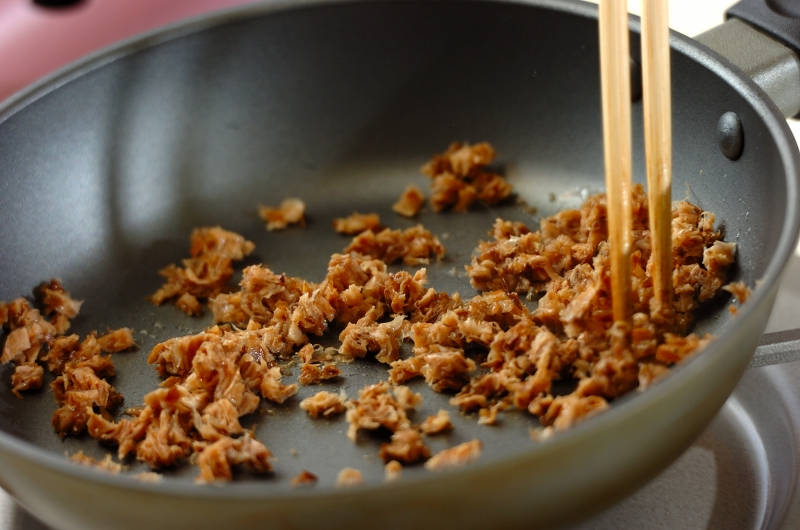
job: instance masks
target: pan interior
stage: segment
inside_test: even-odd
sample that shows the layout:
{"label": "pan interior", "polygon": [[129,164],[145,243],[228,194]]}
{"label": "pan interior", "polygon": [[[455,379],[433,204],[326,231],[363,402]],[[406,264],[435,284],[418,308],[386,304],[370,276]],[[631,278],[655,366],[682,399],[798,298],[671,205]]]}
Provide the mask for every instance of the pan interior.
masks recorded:
{"label": "pan interior", "polygon": [[[388,227],[404,228],[420,222],[440,236],[448,251],[447,259],[428,267],[430,286],[469,297],[475,294],[462,270],[478,240],[485,239],[495,217],[524,221],[535,228],[539,218],[579,204],[589,194],[603,189],[596,20],[521,4],[464,1],[442,2],[388,1],[306,7],[236,20],[140,49],[84,74],[0,119],[0,301],[26,295],[43,280],[59,276],[76,297],[87,300],[73,327],[77,333],[127,326],[135,328],[140,350],[113,356],[119,372],[113,383],[133,406],[160,382],[145,356],[158,341],[201,330],[211,318],[190,319],[171,306],[156,308],[144,299],[162,284],[156,271],[187,256],[191,228],[218,224],[256,242],[256,250],[245,264],[262,263],[277,271],[318,281],[324,276],[328,258],[349,242],[332,231],[331,219],[354,212],[377,212]],[[728,241],[737,242],[738,266],[734,276],[752,286],[763,275],[778,244],[787,209],[783,169],[770,132],[748,103],[720,78],[681,54],[674,53],[674,194],[715,213]],[[479,207],[466,214],[421,214],[417,222],[398,217],[390,208],[407,183],[428,186],[419,166],[454,140],[493,143],[501,169],[528,206]],[[246,422],[279,458],[275,480],[265,480],[266,487],[288,488],[285,478],[307,468],[331,485],[342,466],[359,467],[370,482],[381,481],[383,468],[375,453],[382,438],[365,436],[355,445],[344,437],[345,421],[313,421],[297,411],[298,400],[319,390],[312,386],[284,406],[270,405]],[[47,389],[18,400],[8,392],[10,367],[0,369],[0,429],[58,454],[82,450],[97,457],[106,452],[91,439],[59,439],[48,423],[56,404]],[[485,442],[485,459],[498,458],[531,445],[527,429],[537,424],[531,417],[508,413],[497,428],[476,425],[476,418],[456,415],[456,431],[431,443],[433,451],[477,436]],[[255,213],[258,203],[273,204],[295,195],[307,202],[308,226],[269,234]],[[747,135],[743,157],[734,163],[724,158],[716,147],[715,128],[720,115],[733,109],[739,116]],[[347,378],[324,389],[344,388],[352,397],[365,382],[385,377],[385,366],[362,361],[345,368]],[[700,332],[723,333],[732,321],[722,300],[697,327]],[[410,384],[426,398],[414,421],[447,407],[447,396],[431,394],[423,383]],[[635,179],[644,183],[640,101],[634,104]],[[190,480],[195,471],[182,468],[174,480]]]}

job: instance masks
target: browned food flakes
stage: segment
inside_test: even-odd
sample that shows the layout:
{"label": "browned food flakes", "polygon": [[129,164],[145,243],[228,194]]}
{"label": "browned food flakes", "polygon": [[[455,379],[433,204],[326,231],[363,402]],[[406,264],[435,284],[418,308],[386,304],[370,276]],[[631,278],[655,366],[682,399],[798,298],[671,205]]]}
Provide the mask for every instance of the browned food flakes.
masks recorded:
{"label": "browned food flakes", "polygon": [[727,291],[734,295],[734,296],[740,305],[745,303],[749,299],[751,292],[749,288],[742,282],[732,282],[722,287],[722,289]]}
{"label": "browned food flakes", "polygon": [[422,439],[420,432],[410,427],[398,430],[392,434],[391,443],[381,445],[379,455],[387,463],[394,460],[407,464],[412,464],[430,458],[430,451]]}
{"label": "browned food flakes", "polygon": [[498,402],[487,407],[479,409],[479,415],[478,424],[483,425],[496,425],[497,421],[498,412],[504,407],[504,402]]}
{"label": "browned food flakes", "polygon": [[5,340],[0,357],[0,363],[14,362],[15,364],[30,363],[35,362],[43,348],[58,334],[54,325],[48,321],[37,309],[31,308],[28,302],[23,297],[14,300],[7,305],[7,316],[5,327],[8,333]]}
{"label": "browned food flakes", "polygon": [[482,452],[482,443],[477,439],[440,451],[428,460],[425,464],[425,468],[434,471],[438,471],[461,467],[477,460],[480,456]]}
{"label": "browned food flakes", "polygon": [[17,397],[22,398],[21,391],[33,390],[41,388],[43,384],[44,369],[41,365],[34,363],[23,363],[16,366],[11,380],[12,386],[12,391]]}
{"label": "browned food flakes", "polygon": [[412,266],[429,263],[432,256],[439,260],[445,256],[445,249],[437,237],[433,235],[421,225],[416,226],[405,230],[394,230],[387,228],[375,234],[372,230],[368,230],[356,236],[348,247],[343,252],[348,253],[354,252],[377,259],[381,260],[388,264],[401,260],[407,265]]}
{"label": "browned food flakes", "polygon": [[336,487],[350,487],[363,485],[364,482],[362,473],[357,469],[346,467],[339,472],[336,482]]}
{"label": "browned food flakes", "polygon": [[259,216],[265,221],[267,230],[272,231],[281,230],[286,228],[290,225],[299,224],[304,226],[305,203],[298,198],[286,198],[278,208],[259,205]]}
{"label": "browned food flakes", "polygon": [[487,142],[471,145],[454,142],[442,155],[435,155],[433,159],[422,167],[422,172],[432,179],[431,190],[431,205],[436,212],[451,208],[455,211],[466,211],[477,199],[489,205],[496,204],[509,197],[512,192],[512,186],[501,176],[484,170],[484,167],[492,162],[495,156],[495,151]]}
{"label": "browned food flakes", "polygon": [[[250,322],[272,326],[278,334],[284,335],[284,328],[292,324],[290,320],[294,309],[303,295],[311,295],[319,286],[302,279],[275,273],[266,267],[254,265],[244,268],[243,278],[240,284],[241,290],[231,294],[223,293],[210,300],[210,305],[217,323],[229,322],[246,325]],[[299,334],[296,338],[300,341]]]}
{"label": "browned food flakes", "polygon": [[438,434],[452,429],[453,427],[448,410],[440,409],[435,416],[428,416],[419,426],[420,431],[428,435]]}
{"label": "browned food flakes", "polygon": [[712,338],[710,336],[700,339],[696,334],[691,334],[685,337],[679,335],[668,333],[664,333],[664,343],[660,344],[657,349],[655,359],[662,362],[671,363],[675,363],[679,362],[689,355],[701,349],[711,342]]}
{"label": "browned food flakes", "polygon": [[353,235],[358,234],[366,230],[379,231],[381,227],[379,214],[373,212],[365,214],[354,212],[350,216],[334,219],[333,224],[334,228],[337,232],[348,235]]}
{"label": "browned food flakes", "polygon": [[483,166],[490,164],[493,160],[496,154],[494,149],[488,142],[484,142],[472,145],[453,142],[442,155],[434,155],[433,159],[424,165],[421,170],[426,175],[432,178],[437,175],[448,172],[460,177],[465,177],[477,174]]}
{"label": "browned food flakes", "polygon": [[91,367],[80,367],[66,366],[65,371],[50,384],[59,407],[52,416],[52,424],[56,431],[62,436],[79,434],[85,430],[93,407],[104,413],[122,403],[123,397],[106,380],[99,377]]}
{"label": "browned food flakes", "polygon": [[416,186],[412,184],[407,186],[396,203],[393,204],[392,209],[397,213],[406,217],[413,217],[417,215],[424,204],[425,196],[421,190]]}
{"label": "browned food flakes", "polygon": [[[170,339],[155,346],[147,359],[165,380],[122,420],[111,415],[123,399],[105,379],[114,374],[114,363],[101,352],[118,352],[135,346],[131,331],[125,328],[100,336],[62,335],[78,306],[55,279],[40,289],[47,319],[22,298],[0,306],[0,318],[7,331],[2,360],[16,362],[13,384],[17,393],[41,383],[43,363],[58,376],[51,387],[60,407],[53,416],[53,427],[63,436],[85,431],[101,442],[117,446],[119,459],[134,457],[156,470],[189,460],[200,465],[199,483],[231,480],[233,466],[243,465],[258,473],[269,472],[271,452],[242,427],[241,418],[258,410],[261,398],[283,404],[298,392],[298,383],[285,383],[283,370],[300,359],[299,384],[313,384],[340,374],[334,362],[350,362],[369,354],[390,365],[388,381],[366,386],[349,402],[343,394],[320,392],[299,403],[312,417],[329,417],[347,410],[348,436],[354,441],[359,429],[383,429],[393,434],[391,442],[382,446],[380,456],[393,468],[430,457],[420,433],[433,434],[452,428],[448,412],[441,411],[413,429],[409,416],[423,399],[401,383],[422,376],[434,391],[456,393],[449,402],[465,412],[477,412],[480,423],[495,424],[499,411],[512,406],[539,417],[543,438],[606,409],[610,401],[636,388],[645,388],[709,342],[711,337],[683,336],[697,308],[724,287],[736,247],[721,240],[712,215],[685,201],[675,203],[673,213],[675,311],[654,313],[646,197],[639,186],[632,195],[635,249],[632,257],[634,313],[629,326],[612,323],[605,200],[603,195],[591,196],[579,210],[567,210],[542,220],[536,232],[519,223],[497,220],[492,231],[493,242],[481,243],[468,270],[472,284],[484,292],[468,300],[427,287],[427,270],[388,272],[387,260],[416,264],[445,254],[440,242],[421,226],[405,231],[368,231],[356,237],[345,253],[332,255],[325,277],[319,284],[277,273],[259,265],[245,268],[239,291],[230,292],[226,283],[233,273],[232,262],[252,252],[252,243],[219,228],[201,229],[193,233],[191,259],[171,268],[160,294],[195,313],[201,298],[207,298],[218,324],[197,334]],[[494,156],[491,148],[460,146],[431,162],[436,182],[454,178],[465,192],[456,195],[455,209],[493,178],[481,168]],[[427,461],[431,469],[453,468],[479,456],[481,443],[475,440],[442,452]],[[335,330],[342,342],[338,350],[314,345],[311,337]],[[577,388],[568,395],[553,395],[553,381],[567,377],[577,380]],[[542,295],[535,310],[526,309],[518,294]],[[412,355],[401,358],[401,343],[413,342]],[[745,293],[731,283],[724,289]]]}
{"label": "browned food flakes", "polygon": [[[64,317],[69,321],[77,316],[84,301],[74,300],[64,288],[60,280],[56,279],[52,279],[49,283],[44,283],[40,286],[39,293],[39,297],[42,303],[45,316],[55,313]],[[58,332],[60,334],[66,333],[67,329],[63,329]]]}
{"label": "browned food flakes", "polygon": [[542,423],[546,425],[551,425],[556,429],[566,429],[591,416],[608,408],[608,403],[603,397],[595,395],[582,396],[575,393],[568,395],[555,397],[549,406],[546,413],[542,418]]}
{"label": "browned food flakes", "polygon": [[323,363],[327,361],[332,361],[337,353],[337,349],[330,347],[324,347],[319,345],[307,344],[297,352],[298,359],[303,363]]}
{"label": "browned food flakes", "polygon": [[382,427],[392,432],[410,427],[410,423],[405,410],[390,392],[390,388],[387,382],[380,382],[360,389],[358,399],[345,402],[347,409],[346,419],[350,425],[347,435],[355,443],[358,429],[374,430]]}
{"label": "browned food flakes", "polygon": [[162,474],[150,471],[145,471],[135,474],[134,478],[138,480],[143,482],[154,483],[158,483],[163,482],[164,478]]}
{"label": "browned food flakes", "polygon": [[[473,286],[482,290],[502,289],[530,295],[544,292],[533,320],[575,338],[593,322],[608,322],[607,309],[608,259],[605,195],[589,197],[580,210],[566,210],[541,221],[539,231],[532,232],[521,224],[497,220],[492,233],[494,241],[481,243],[467,270]],[[719,241],[720,233],[713,229],[714,216],[685,201],[675,203],[673,210],[673,250],[675,295],[675,321],[667,324],[667,331],[685,332],[692,320],[692,315],[700,303],[713,298],[724,283],[728,267],[733,260],[734,245]],[[645,193],[641,185],[635,185],[633,195],[634,233],[633,274],[634,312],[648,314],[653,296],[652,279],[649,274],[650,247]]]}
{"label": "browned food flakes", "polygon": [[400,479],[402,475],[402,471],[403,467],[401,463],[395,460],[391,460],[386,464],[384,468],[385,472],[385,480],[388,482],[394,481]]}
{"label": "browned food flakes", "polygon": [[393,387],[392,391],[399,405],[405,410],[410,411],[419,408],[423,402],[423,397],[418,393],[414,393],[411,389],[406,386],[401,385],[397,385]]}
{"label": "browned food flakes", "polygon": [[294,477],[290,480],[290,484],[292,487],[309,486],[314,485],[318,481],[318,477],[312,473],[306,470],[302,470],[298,475]]}
{"label": "browned food flakes", "polygon": [[70,455],[69,459],[74,462],[82,465],[92,467],[100,470],[118,474],[124,469],[124,466],[113,461],[111,454],[106,454],[102,460],[97,460],[90,456],[85,454],[81,450],[76,453]]}
{"label": "browned food flakes", "polygon": [[301,385],[320,384],[322,381],[337,378],[340,374],[340,370],[334,363],[326,363],[322,364],[316,363],[301,363],[301,373],[298,380]]}
{"label": "browned food flakes", "polygon": [[100,440],[118,444],[121,458],[131,453],[155,469],[173,465],[197,452],[197,462],[201,469],[200,481],[230,480],[232,465],[245,465],[257,474],[269,471],[270,452],[242,428],[238,418],[256,411],[261,397],[282,403],[297,392],[297,384],[283,385],[281,372],[270,352],[261,349],[260,345],[267,328],[256,327],[243,330],[215,326],[198,335],[173,339],[156,346],[147,361],[156,365],[161,375],[170,375],[164,386],[146,395],[143,408],[138,409],[136,419],[115,422],[93,413],[89,415],[88,428],[90,435]]}
{"label": "browned food flakes", "polygon": [[104,335],[97,337],[97,344],[103,351],[116,353],[131,349],[137,346],[133,337],[132,330],[128,328],[120,328],[116,330],[110,330]]}
{"label": "browned food flakes", "polygon": [[200,454],[197,460],[197,464],[200,470],[200,475],[195,479],[199,483],[209,483],[217,481],[230,481],[232,477],[231,466],[236,465],[246,466],[253,473],[262,474],[270,472],[272,468],[270,462],[273,457],[272,453],[260,442],[251,437],[248,432],[243,437],[234,439],[227,437],[221,439],[205,447]]}
{"label": "browned food flakes", "polygon": [[654,363],[640,363],[638,378],[639,383],[638,390],[641,391],[647,390],[653,383],[670,373],[670,369],[664,364],[652,362]]}
{"label": "browned food flakes", "polygon": [[346,397],[343,392],[339,394],[325,391],[321,391],[310,397],[305,399],[300,402],[300,408],[304,410],[311,416],[315,418],[320,416],[327,417],[343,413],[346,409],[345,404]]}
{"label": "browned food flakes", "polygon": [[203,312],[203,306],[195,296],[187,292],[181,295],[176,302],[176,306],[187,315],[192,316],[200,316]]}
{"label": "browned food flakes", "polygon": [[[751,294],[751,290],[742,282],[732,282],[722,287],[722,289],[734,295],[739,305],[740,306],[748,300]],[[737,307],[732,304],[729,307],[730,313],[734,315],[737,313]]]}
{"label": "browned food flakes", "polygon": [[398,359],[400,350],[400,340],[404,320],[404,316],[398,316],[390,322],[378,324],[376,320],[379,315],[376,309],[372,307],[366,315],[354,323],[349,323],[338,337],[342,344],[338,352],[350,358],[358,357],[363,358],[367,352],[375,353],[376,359],[381,362],[390,363]]}
{"label": "browned food flakes", "polygon": [[[254,244],[235,233],[216,227],[194,229],[192,233],[190,252],[191,258],[183,260],[183,268],[172,264],[159,272],[168,281],[149,298],[158,306],[170,299],[179,298],[186,293],[201,299],[213,298],[223,291],[233,274],[233,262],[242,260],[253,251]],[[183,300],[182,309],[192,314],[195,310]]]}

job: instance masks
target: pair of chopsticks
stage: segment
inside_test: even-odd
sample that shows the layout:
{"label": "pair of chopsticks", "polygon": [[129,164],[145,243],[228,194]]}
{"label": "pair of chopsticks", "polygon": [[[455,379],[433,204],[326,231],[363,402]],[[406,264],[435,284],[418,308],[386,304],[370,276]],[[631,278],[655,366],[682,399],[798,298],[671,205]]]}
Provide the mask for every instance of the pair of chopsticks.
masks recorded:
{"label": "pair of chopsticks", "polygon": [[[628,322],[631,317],[631,257],[633,244],[631,194],[632,176],[630,64],[628,33],[627,0],[600,0],[599,21],[604,149],[610,255],[613,318],[617,322]],[[649,225],[651,237],[655,306],[654,317],[671,320],[672,308],[671,191],[672,156],[669,37],[667,0],[643,0],[641,33],[645,147],[649,201]]]}

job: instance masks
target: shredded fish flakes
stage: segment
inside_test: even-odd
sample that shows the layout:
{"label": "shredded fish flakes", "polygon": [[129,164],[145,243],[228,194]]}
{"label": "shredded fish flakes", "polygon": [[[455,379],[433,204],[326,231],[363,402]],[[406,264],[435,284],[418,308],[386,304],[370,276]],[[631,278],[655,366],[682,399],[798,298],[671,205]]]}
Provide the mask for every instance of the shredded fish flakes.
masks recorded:
{"label": "shredded fish flakes", "polygon": [[[496,219],[487,241],[480,242],[465,270],[478,294],[468,299],[428,287],[427,270],[389,272],[389,264],[421,265],[444,258],[445,248],[422,224],[405,230],[380,229],[378,214],[354,215],[334,221],[337,231],[357,235],[342,253],[331,255],[325,277],[318,283],[278,273],[261,264],[245,267],[238,291],[228,287],[235,264],[253,251],[254,243],[219,227],[197,229],[191,234],[190,258],[161,271],[167,282],[150,298],[156,305],[172,299],[188,315],[200,315],[206,299],[216,324],[198,333],[171,338],[153,346],[146,360],[164,381],[116,420],[123,398],[108,381],[116,374],[111,355],[137,348],[130,328],[80,336],[66,333],[82,306],[54,279],[38,288],[39,309],[23,298],[0,304],[0,323],[6,331],[0,362],[13,364],[12,391],[18,396],[43,386],[45,368],[56,377],[50,385],[57,404],[51,425],[61,437],[86,434],[116,449],[119,461],[137,460],[157,471],[189,461],[198,465],[197,483],[230,482],[237,466],[259,474],[271,474],[274,455],[241,421],[268,402],[296,406],[301,385],[336,385],[343,376],[341,364],[369,357],[386,366],[386,380],[363,386],[351,400],[342,392],[318,391],[298,404],[314,421],[347,421],[347,437],[355,442],[363,430],[387,437],[379,450],[387,481],[399,479],[404,465],[418,465],[436,471],[462,466],[479,459],[483,444],[477,439],[432,454],[425,439],[454,429],[449,412],[443,409],[417,424],[414,415],[423,398],[404,384],[419,377],[435,392],[448,393],[450,405],[465,413],[475,413],[478,424],[496,425],[508,409],[519,409],[537,418],[542,429],[532,429],[531,436],[541,440],[607,409],[611,400],[633,390],[642,391],[669,373],[670,367],[694,355],[713,339],[689,333],[697,309],[724,289],[744,304],[751,291],[743,283],[727,281],[736,246],[723,241],[713,215],[684,200],[672,205],[674,308],[654,314],[646,195],[640,185],[633,192],[634,242],[632,286],[634,314],[629,324],[612,322],[605,195],[590,196],[582,206],[541,220],[537,231],[521,223]],[[432,180],[432,209],[467,210],[476,199],[493,205],[511,195],[511,185],[486,169],[496,155],[490,144],[454,144],[422,168]],[[278,208],[260,209],[270,231],[303,222],[305,205],[298,199],[288,199]],[[393,209],[404,216],[415,216],[425,200],[420,190],[410,185]],[[70,457],[77,462],[117,472],[123,468],[109,457],[99,462],[80,452]],[[345,467],[335,481],[339,488],[363,484],[361,471]],[[316,484],[316,475],[305,470],[289,481],[294,487]],[[339,338],[339,347],[318,345],[320,336]],[[538,307],[529,310],[519,296],[538,297]],[[572,382],[571,391],[554,391],[557,380]],[[288,381],[291,366],[300,367],[296,382]],[[140,480],[162,480],[160,474],[144,474]]]}

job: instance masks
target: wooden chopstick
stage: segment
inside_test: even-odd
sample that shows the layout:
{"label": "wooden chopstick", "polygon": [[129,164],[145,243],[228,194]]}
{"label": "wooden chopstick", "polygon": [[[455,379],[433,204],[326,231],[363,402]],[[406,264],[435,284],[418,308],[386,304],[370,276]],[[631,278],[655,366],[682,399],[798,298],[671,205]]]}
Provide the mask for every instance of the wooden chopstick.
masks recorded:
{"label": "wooden chopstick", "polygon": [[631,108],[627,0],[601,0],[599,6],[600,55],[605,169],[607,200],[613,319],[617,322],[629,320],[631,313],[631,283],[632,221],[631,198],[632,165],[631,158]]}
{"label": "wooden chopstick", "polygon": [[649,222],[651,241],[655,306],[652,312],[654,319],[666,323],[671,323],[673,314],[672,297],[673,290],[672,279],[671,188],[672,164],[671,100],[670,91],[671,83],[668,14],[668,0],[643,0],[642,13],[642,48],[644,132],[648,188]]}

